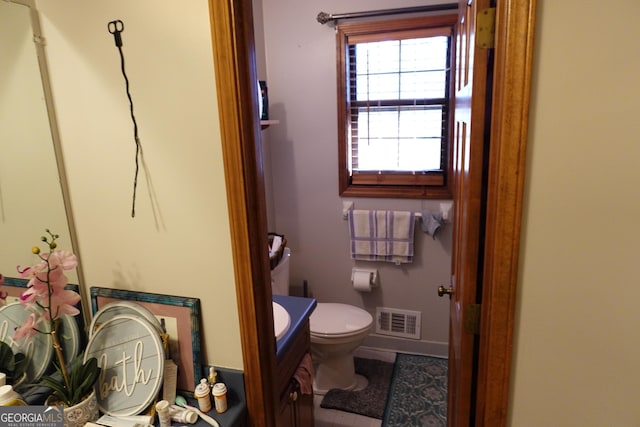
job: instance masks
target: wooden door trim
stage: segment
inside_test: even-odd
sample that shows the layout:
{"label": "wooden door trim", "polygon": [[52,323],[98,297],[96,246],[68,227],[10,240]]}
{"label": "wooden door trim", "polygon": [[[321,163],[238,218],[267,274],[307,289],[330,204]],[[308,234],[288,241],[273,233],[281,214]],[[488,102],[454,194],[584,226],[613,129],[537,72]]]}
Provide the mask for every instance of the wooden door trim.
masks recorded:
{"label": "wooden door trim", "polygon": [[263,249],[268,248],[266,216],[257,94],[257,79],[251,2],[239,0],[209,0],[209,8],[220,126],[233,258],[245,382],[245,396],[248,415],[247,426],[275,426],[275,414],[277,398],[275,375],[275,341],[273,333],[273,316],[271,306],[271,285],[267,252]]}
{"label": "wooden door trim", "polygon": [[487,203],[487,214],[481,324],[476,413],[476,426],[507,426],[517,281],[528,125],[536,0],[498,0],[496,14],[494,81]]}

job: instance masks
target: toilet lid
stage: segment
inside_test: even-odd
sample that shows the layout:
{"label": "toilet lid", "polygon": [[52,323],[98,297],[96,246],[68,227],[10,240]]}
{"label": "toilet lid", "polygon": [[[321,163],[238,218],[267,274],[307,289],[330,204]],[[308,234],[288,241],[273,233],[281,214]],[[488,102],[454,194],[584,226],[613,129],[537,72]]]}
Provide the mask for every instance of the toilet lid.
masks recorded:
{"label": "toilet lid", "polygon": [[310,318],[310,328],[311,334],[322,335],[349,335],[361,331],[370,327],[373,321],[372,316],[366,311],[357,307],[345,304],[335,303],[318,303]]}

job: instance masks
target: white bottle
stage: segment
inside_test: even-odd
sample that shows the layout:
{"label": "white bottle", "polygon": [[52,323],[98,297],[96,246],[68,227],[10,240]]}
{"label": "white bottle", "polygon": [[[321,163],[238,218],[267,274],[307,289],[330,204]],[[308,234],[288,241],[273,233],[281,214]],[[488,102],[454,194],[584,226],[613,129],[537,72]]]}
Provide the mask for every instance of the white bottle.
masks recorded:
{"label": "white bottle", "polygon": [[11,385],[2,385],[0,388],[0,406],[27,406],[27,403],[23,400],[22,396],[15,391]]}
{"label": "white bottle", "polygon": [[226,395],[227,391],[225,383],[216,383],[213,388],[212,393],[214,397],[215,408],[217,413],[221,414],[227,410],[227,400]]}
{"label": "white bottle", "polygon": [[211,410],[211,400],[209,392],[210,389],[206,378],[202,378],[200,384],[197,385],[194,392],[194,396],[197,400],[200,411],[206,413]]}
{"label": "white bottle", "polygon": [[170,406],[169,402],[165,400],[160,400],[162,401],[157,402],[155,407],[157,412],[159,421],[160,423],[160,427],[171,427],[171,417],[170,410],[169,406]]}
{"label": "white bottle", "polygon": [[181,423],[185,423],[194,424],[198,421],[198,415],[195,411],[191,410],[175,405],[171,405],[170,408],[171,420],[175,422]]}

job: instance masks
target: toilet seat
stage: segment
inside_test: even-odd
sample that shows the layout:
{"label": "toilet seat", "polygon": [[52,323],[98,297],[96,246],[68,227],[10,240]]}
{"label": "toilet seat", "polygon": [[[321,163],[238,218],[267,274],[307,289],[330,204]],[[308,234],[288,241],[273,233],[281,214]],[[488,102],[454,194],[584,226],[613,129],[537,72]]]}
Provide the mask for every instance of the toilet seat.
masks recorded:
{"label": "toilet seat", "polygon": [[369,329],[373,322],[373,318],[370,313],[360,308],[346,304],[336,303],[318,303],[310,318],[310,335],[318,337],[346,337],[359,334]]}

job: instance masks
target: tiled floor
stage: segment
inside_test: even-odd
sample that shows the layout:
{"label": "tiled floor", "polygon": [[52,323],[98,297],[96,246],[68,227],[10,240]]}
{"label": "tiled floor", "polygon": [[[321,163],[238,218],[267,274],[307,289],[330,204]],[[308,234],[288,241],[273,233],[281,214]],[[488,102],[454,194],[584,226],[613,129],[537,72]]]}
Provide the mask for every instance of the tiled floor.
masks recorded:
{"label": "tiled floor", "polygon": [[[347,412],[330,409],[326,409],[319,407],[323,397],[316,395],[314,398],[314,417],[315,427],[381,427],[382,420],[375,419]],[[384,351],[361,347],[356,352],[356,356],[365,358],[381,360],[391,362],[395,362],[396,353],[392,352]]]}

